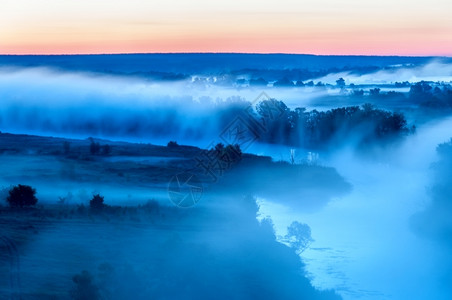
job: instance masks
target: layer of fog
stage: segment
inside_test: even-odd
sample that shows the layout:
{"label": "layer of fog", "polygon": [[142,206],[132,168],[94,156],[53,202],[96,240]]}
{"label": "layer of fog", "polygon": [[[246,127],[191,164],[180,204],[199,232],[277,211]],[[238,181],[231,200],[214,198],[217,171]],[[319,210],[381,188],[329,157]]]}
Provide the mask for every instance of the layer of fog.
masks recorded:
{"label": "layer of fog", "polygon": [[[334,152],[320,155],[320,163],[335,167],[353,186],[352,193],[329,202],[324,208],[308,214],[297,208],[283,206],[281,199],[263,199],[261,212],[272,217],[278,234],[283,235],[287,226],[295,219],[311,226],[315,242],[302,255],[315,285],[322,288],[334,288],[346,298],[403,299],[448,298],[451,294],[447,287],[437,285],[445,268],[451,266],[443,260],[445,253],[439,246],[415,236],[409,229],[409,217],[423,209],[430,201],[424,189],[432,184],[429,167],[435,160],[435,146],[451,138],[452,120],[445,120],[441,122],[426,124],[397,148],[381,152],[375,160],[356,156],[352,149],[341,149]],[[171,140],[203,147],[217,139],[221,128],[213,115],[222,110],[224,101],[238,98],[253,102],[263,90],[271,97],[283,100],[290,106],[318,107],[317,100],[328,94],[329,90],[315,87],[306,89],[286,88],[223,88],[215,86],[197,86],[185,81],[168,83],[82,73],[63,73],[45,69],[3,69],[0,73],[0,89],[1,107],[0,131],[84,138],[89,136],[164,144]],[[451,66],[434,63],[418,69],[407,68],[358,76],[351,74],[333,74],[317,80],[334,84],[339,77],[344,77],[348,83],[371,84],[410,80],[433,80],[450,81]],[[58,195],[52,196],[52,189],[37,191],[45,198],[65,196],[70,189],[76,202],[86,202],[92,192],[103,192],[99,188],[67,186],[63,182],[55,186]],[[276,159],[288,159],[289,149],[281,147],[276,148],[256,144],[250,150],[257,154],[271,155]],[[299,160],[311,157],[315,161],[318,154],[306,153],[300,148]],[[132,197],[143,200],[148,194],[135,193]],[[106,121],[102,128],[92,125],[100,120]],[[50,235],[43,243],[53,240],[56,236]],[[111,194],[121,195],[120,191],[110,190]],[[333,107],[336,103],[329,103],[325,106]]]}
{"label": "layer of fog", "polygon": [[357,74],[353,72],[349,72],[333,73],[323,77],[314,79],[315,81],[319,81],[330,84],[335,84],[337,79],[343,77],[346,83],[347,84],[364,85],[387,84],[392,84],[398,82],[410,82],[410,83],[422,81],[445,82],[452,82],[452,64],[448,63],[443,63],[439,59],[428,64],[414,67],[401,66],[393,68],[387,70],[383,69],[373,73],[363,74]]}
{"label": "layer of fog", "polygon": [[[148,81],[140,78],[81,73],[62,72],[46,68],[1,68],[0,73],[0,130],[7,132],[81,138],[94,137],[162,144],[166,144],[170,138],[179,142],[203,146],[215,139],[224,128],[224,124],[219,122],[219,115],[232,104],[237,101],[246,101],[253,103],[266,98],[274,98],[283,101],[289,108],[302,107],[321,110],[348,105],[360,105],[363,100],[358,97],[353,103],[345,103],[346,100],[333,97],[341,93],[340,89],[320,87],[287,88],[257,87],[228,87],[209,84],[205,82],[199,83],[186,80],[168,82],[162,81]],[[400,68],[389,71],[384,70],[371,74],[359,75],[349,74],[332,74],[317,80],[333,84],[340,77],[344,77],[347,83],[370,84],[408,80],[451,80],[452,66],[436,62],[417,68]],[[377,103],[380,107],[388,109],[401,105],[388,98]]]}
{"label": "layer of fog", "polygon": [[339,105],[324,97],[340,93],[340,89],[327,89],[323,87],[285,88],[257,87],[238,88],[194,83],[190,81],[167,82],[161,81],[146,81],[142,79],[94,74],[61,72],[45,68],[1,68],[0,73],[0,128],[3,132],[20,133],[80,138],[95,137],[112,139],[166,144],[170,138],[180,143],[195,144],[202,147],[215,139],[224,128],[224,124],[219,122],[219,115],[232,104],[237,101],[247,101],[251,103],[270,98],[282,99],[289,108],[301,107],[326,109]]}
{"label": "layer of fog", "polygon": [[[70,299],[93,299],[82,295],[90,290],[95,290],[102,295],[102,299],[125,299],[131,296],[135,299],[196,299],[200,298],[219,299],[260,299],[269,297],[276,299],[340,299],[332,292],[318,292],[304,276],[303,264],[292,250],[276,242],[271,225],[267,222],[258,223],[256,219],[257,206],[252,198],[238,198],[208,207],[198,207],[188,210],[161,207],[141,219],[125,213],[120,216],[91,216],[54,219],[43,226],[30,226],[35,232],[24,238],[25,255],[20,256],[20,278],[23,297],[69,299],[69,290],[79,295]],[[78,288],[70,279],[84,270],[90,273],[92,280],[89,285],[81,283]],[[8,294],[8,280],[0,281],[0,297]],[[0,270],[6,267],[0,263]]]}
{"label": "layer of fog", "polygon": [[446,282],[450,282],[450,268],[452,263],[448,254],[450,250],[441,244],[417,235],[410,227],[410,222],[413,215],[424,210],[431,201],[428,189],[434,185],[431,166],[438,158],[436,152],[437,145],[449,140],[452,135],[452,118],[445,119],[430,122],[418,128],[417,134],[410,137],[398,147],[379,152],[378,156],[364,158],[356,155],[352,149],[341,149],[332,153],[324,153],[320,158],[320,163],[335,167],[353,187],[353,191],[349,194],[331,201],[323,210],[316,212],[305,212],[296,208],[281,204],[280,200],[261,199],[261,214],[271,216],[278,235],[283,236],[288,225],[295,220],[310,225],[315,242],[301,256],[307,264],[307,269],[311,274],[313,284],[318,287],[335,289],[346,299],[356,299],[362,297],[369,299],[451,299],[452,290]]}

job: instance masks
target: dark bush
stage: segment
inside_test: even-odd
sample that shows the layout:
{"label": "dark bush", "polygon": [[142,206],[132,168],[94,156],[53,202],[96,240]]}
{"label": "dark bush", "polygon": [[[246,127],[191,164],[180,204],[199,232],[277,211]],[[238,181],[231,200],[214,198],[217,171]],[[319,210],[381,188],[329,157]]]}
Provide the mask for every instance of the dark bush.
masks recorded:
{"label": "dark bush", "polygon": [[238,144],[230,145],[225,146],[224,144],[220,143],[219,143],[213,147],[215,148],[210,150],[210,153],[213,153],[214,157],[215,157],[220,160],[231,163],[236,162],[240,160],[242,156],[242,152],[239,145]]}
{"label": "dark bush", "polygon": [[32,206],[36,205],[36,204],[38,200],[35,195],[36,194],[36,190],[30,186],[26,185],[22,185],[20,184],[16,186],[9,190],[9,196],[7,197],[7,201],[11,207],[17,207]]}
{"label": "dark bush", "polygon": [[266,86],[268,85],[268,81],[264,79],[261,77],[257,79],[250,79],[249,83],[251,87],[252,86]]}
{"label": "dark bush", "polygon": [[342,77],[337,80],[336,81],[336,85],[340,88],[344,88],[345,86],[345,81]]}
{"label": "dark bush", "polygon": [[97,194],[93,196],[93,197],[90,201],[90,208],[93,210],[98,211],[102,210],[105,206],[104,201],[104,197],[99,194]]}
{"label": "dark bush", "polygon": [[175,141],[169,141],[167,145],[167,147],[171,147],[169,148],[174,147],[178,147],[179,146],[177,142]]}
{"label": "dark bush", "polygon": [[379,88],[374,88],[369,90],[369,94],[372,96],[379,96],[380,94],[381,89]]}
{"label": "dark bush", "polygon": [[227,161],[230,162],[236,162],[240,160],[242,156],[242,152],[239,145],[237,144],[233,144],[235,145],[227,145],[225,149],[224,150],[224,154],[222,157],[222,159]]}
{"label": "dark bush", "polygon": [[294,86],[294,85],[293,81],[288,79],[288,78],[285,77],[277,81],[272,85],[275,87],[290,87]]}
{"label": "dark bush", "polygon": [[94,142],[94,141],[95,140],[91,139],[90,149],[90,153],[93,155],[99,154],[99,153],[101,149],[101,147],[99,143],[98,142]]}

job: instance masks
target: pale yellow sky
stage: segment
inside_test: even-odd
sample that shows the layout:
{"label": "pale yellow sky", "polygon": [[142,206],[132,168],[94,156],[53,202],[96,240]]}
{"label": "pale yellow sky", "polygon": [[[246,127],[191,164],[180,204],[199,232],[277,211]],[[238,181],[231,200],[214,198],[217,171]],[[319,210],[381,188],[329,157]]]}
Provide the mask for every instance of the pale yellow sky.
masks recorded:
{"label": "pale yellow sky", "polygon": [[403,0],[397,1],[318,0],[296,1],[291,0],[265,1],[244,0],[240,1],[218,1],[196,0],[189,1],[171,0],[162,1],[124,0],[111,1],[99,0],[80,0],[76,1],[60,0],[0,0],[0,53],[110,53],[133,52],[271,52],[333,54],[395,54],[418,55],[452,55],[452,23],[449,16],[452,11],[452,0],[432,0],[426,3]]}

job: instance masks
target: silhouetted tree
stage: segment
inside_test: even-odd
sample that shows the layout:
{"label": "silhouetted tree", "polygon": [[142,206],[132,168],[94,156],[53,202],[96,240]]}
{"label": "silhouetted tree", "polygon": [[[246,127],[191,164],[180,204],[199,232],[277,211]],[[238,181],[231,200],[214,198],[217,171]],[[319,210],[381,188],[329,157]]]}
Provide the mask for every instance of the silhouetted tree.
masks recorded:
{"label": "silhouetted tree", "polygon": [[311,148],[319,148],[327,146],[334,141],[346,140],[352,135],[355,140],[361,145],[373,143],[379,140],[389,140],[394,137],[410,133],[405,117],[399,113],[393,113],[378,109],[368,103],[361,107],[357,106],[343,107],[320,112],[316,110],[308,111],[304,108],[297,108],[293,110],[289,109],[283,102],[271,99],[258,103],[256,107],[257,118],[261,120],[261,125],[265,129],[260,132],[260,140],[264,142],[271,143],[284,144],[292,146],[301,146]]}
{"label": "silhouetted tree", "polygon": [[431,96],[433,88],[427,82],[421,81],[411,86],[410,91],[409,93],[411,98],[423,98]]}
{"label": "silhouetted tree", "polygon": [[242,152],[239,145],[238,144],[230,145],[225,146],[224,144],[220,143],[218,143],[214,148],[214,149],[209,150],[214,153],[215,157],[220,160],[231,163],[236,162],[240,160],[242,156]]}
{"label": "silhouetted tree", "polygon": [[375,106],[373,104],[369,103],[366,103],[362,105],[362,108],[364,112],[364,114],[369,115],[374,109],[375,111]]}
{"label": "silhouetted tree", "polygon": [[167,145],[167,147],[171,148],[172,147],[178,147],[179,146],[177,142],[175,141],[169,141]]}
{"label": "silhouetted tree", "polygon": [[257,79],[251,79],[249,82],[250,86],[264,86],[268,85],[268,81],[267,81],[261,77]]}
{"label": "silhouetted tree", "polygon": [[104,201],[104,197],[99,194],[97,194],[93,196],[93,197],[90,201],[90,208],[95,211],[99,211],[103,209],[105,206]]}
{"label": "silhouetted tree", "polygon": [[239,145],[237,144],[233,145],[227,145],[223,152],[222,156],[222,160],[230,162],[236,162],[240,160],[242,156],[242,152]]}
{"label": "silhouetted tree", "polygon": [[277,81],[273,84],[273,86],[278,87],[290,87],[294,86],[294,85],[293,81],[289,80],[289,79],[285,77]]}
{"label": "silhouetted tree", "polygon": [[345,86],[345,81],[342,77],[337,80],[336,81],[336,85],[340,88],[344,88]]}
{"label": "silhouetted tree", "polygon": [[410,83],[407,81],[403,82],[395,82],[395,87],[400,88],[406,87],[410,87]]}
{"label": "silhouetted tree", "polygon": [[101,147],[99,143],[94,141],[95,140],[91,140],[90,149],[90,153],[93,155],[95,155],[99,153]]}
{"label": "silhouetted tree", "polygon": [[353,96],[360,97],[364,96],[364,91],[361,89],[357,89],[359,90],[353,90]]}
{"label": "silhouetted tree", "polygon": [[376,96],[380,95],[380,93],[381,89],[379,88],[372,88],[374,89],[370,89],[369,92],[371,96]]}
{"label": "silhouetted tree", "polygon": [[7,197],[7,201],[11,207],[17,207],[32,206],[36,205],[36,204],[38,200],[35,195],[36,194],[36,190],[30,186],[26,185],[23,185],[19,184],[11,189],[10,191],[9,189],[9,196]]}
{"label": "silhouetted tree", "polygon": [[440,84],[440,86],[433,86],[427,82],[421,81],[411,86],[409,94],[409,98],[411,102],[417,103],[421,106],[430,108],[431,109],[452,109],[452,87],[448,84]]}
{"label": "silhouetted tree", "polygon": [[294,220],[288,228],[287,236],[286,234],[285,239],[289,244],[293,248],[299,253],[300,253],[307,249],[313,240],[311,236],[311,231],[310,227],[306,224],[301,223]]}
{"label": "silhouetted tree", "polygon": [[220,143],[218,143],[215,147],[215,151],[220,155],[222,154],[225,148],[224,144]]}
{"label": "silhouetted tree", "polygon": [[267,142],[274,143],[287,143],[289,142],[288,138],[290,134],[291,129],[291,125],[289,122],[289,117],[290,109],[281,101],[274,99],[270,99],[259,102],[256,107],[256,111],[261,119],[262,123],[265,128],[265,132],[261,135],[261,139]]}

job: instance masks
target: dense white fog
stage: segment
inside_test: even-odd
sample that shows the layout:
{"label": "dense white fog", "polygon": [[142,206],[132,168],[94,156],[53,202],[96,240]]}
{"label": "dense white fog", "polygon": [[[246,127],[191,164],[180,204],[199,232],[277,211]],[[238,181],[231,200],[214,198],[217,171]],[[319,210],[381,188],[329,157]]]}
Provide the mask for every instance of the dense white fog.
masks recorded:
{"label": "dense white fog", "polygon": [[[225,125],[220,123],[218,115],[231,104],[238,101],[247,101],[253,103],[269,98],[273,98],[283,101],[289,108],[304,107],[308,109],[324,110],[349,105],[360,105],[367,101],[388,109],[408,105],[408,103],[397,103],[391,99],[343,99],[334,97],[353,92],[351,88],[345,91],[335,88],[335,82],[342,76],[347,84],[364,85],[363,89],[368,90],[375,84],[399,82],[407,80],[414,82],[424,80],[451,81],[451,66],[434,62],[423,67],[409,68],[401,67],[388,71],[384,70],[368,74],[341,73],[329,75],[313,81],[332,84],[331,87],[319,86],[307,87],[254,87],[220,86],[205,82],[197,83],[190,80],[168,81],[147,80],[142,78],[108,75],[95,73],[59,71],[47,68],[0,68],[0,95],[2,102],[0,120],[3,131],[84,138],[88,136],[125,140],[159,143],[165,144],[170,138],[191,144],[203,145],[214,139]],[[383,90],[407,91],[407,88],[383,87]]]}
{"label": "dense white fog", "polygon": [[261,200],[261,214],[271,216],[280,235],[284,235],[287,227],[294,220],[309,224],[315,241],[311,245],[301,256],[307,264],[307,270],[312,277],[314,285],[323,288],[331,288],[342,292],[345,299],[354,299],[362,297],[368,299],[447,299],[451,296],[450,277],[451,260],[448,254],[450,249],[444,246],[448,239],[442,241],[433,241],[423,236],[419,236],[411,229],[411,219],[413,215],[424,210],[432,202],[428,191],[435,183],[431,165],[439,159],[436,153],[436,146],[450,139],[452,119],[448,118],[429,122],[419,129],[416,135],[409,138],[399,146],[380,153],[373,159],[363,159],[347,149],[328,154],[321,159],[322,163],[335,167],[353,186],[352,193],[332,201],[322,211],[307,213],[300,209],[275,203],[272,199]]}
{"label": "dense white fog", "polygon": [[417,82],[422,81],[445,82],[452,82],[452,65],[439,59],[431,61],[430,63],[421,66],[407,65],[391,66],[393,67],[366,74],[357,74],[354,72],[349,72],[333,73],[326,76],[315,79],[315,81],[319,81],[331,84],[335,84],[337,79],[341,77],[346,78],[346,83],[363,84],[367,85],[382,84],[389,84],[397,82]]}
{"label": "dense white fog", "polygon": [[[293,299],[303,295],[307,299],[413,299],[452,299],[450,244],[450,232],[439,237],[419,232],[425,223],[417,215],[428,210],[433,200],[431,190],[437,183],[435,162],[441,161],[436,148],[452,138],[452,119],[448,110],[428,111],[409,100],[410,86],[420,81],[452,82],[452,65],[434,61],[422,66],[403,65],[362,74],[351,71],[343,71],[312,79],[314,83],[323,82],[328,86],[290,87],[219,85],[206,81],[199,84],[189,79],[162,81],[136,77],[84,72],[57,71],[51,68],[0,68],[0,129],[2,133],[25,134],[66,138],[84,140],[91,137],[112,143],[113,149],[121,147],[112,141],[123,141],[166,146],[169,141],[207,149],[220,142],[223,130],[247,107],[272,98],[285,102],[288,111],[303,107],[309,110],[327,111],[335,108],[372,103],[375,107],[404,114],[407,129],[387,141],[375,140],[360,148],[359,138],[367,131],[362,124],[356,128],[333,124],[338,132],[324,148],[293,145],[277,135],[266,141],[256,140],[243,152],[272,158],[255,167],[252,163],[237,166],[229,174],[227,169],[218,183],[205,186],[203,197],[195,207],[184,209],[173,207],[167,198],[168,181],[160,180],[159,170],[178,171],[178,167],[194,157],[181,152],[178,157],[149,155],[137,159],[126,153],[102,157],[63,158],[30,150],[25,153],[2,145],[0,185],[4,199],[10,186],[23,183],[34,186],[41,203],[52,204],[66,200],[66,205],[86,204],[94,194],[101,194],[114,205],[141,205],[154,198],[165,215],[152,220],[152,226],[123,224],[107,218],[115,227],[97,226],[87,238],[85,247],[75,242],[70,254],[66,252],[72,242],[65,237],[68,232],[81,237],[84,233],[84,220],[77,227],[61,218],[47,231],[34,235],[22,250],[22,290],[26,286],[37,294],[43,285],[60,292],[67,289],[73,275],[87,269],[112,299],[120,299],[133,289],[143,291],[137,299],[189,296],[193,298],[200,293],[216,298],[252,299],[256,298]],[[305,248],[290,248],[287,228],[295,221],[308,225],[312,239]],[[403,100],[371,97],[369,90],[380,86],[402,93]],[[34,263],[44,256],[52,275],[41,279]],[[139,181],[139,176],[125,174],[130,167],[152,173],[152,183]],[[52,283],[52,277],[68,276],[64,283]],[[355,98],[352,83],[365,91]],[[411,84],[403,88],[387,85],[407,81]],[[68,259],[64,266],[51,256]],[[443,210],[445,217],[452,217],[452,210]],[[338,86],[337,80],[343,77],[345,86]],[[349,129],[357,131],[349,135],[343,132]],[[451,174],[446,174],[446,183],[451,181]],[[97,225],[104,222],[92,217]],[[118,162],[125,171],[116,168]],[[141,164],[138,169],[131,161]]]}

